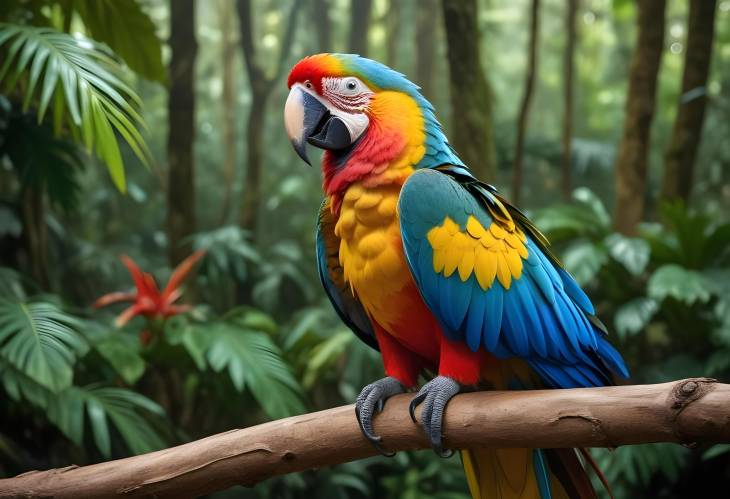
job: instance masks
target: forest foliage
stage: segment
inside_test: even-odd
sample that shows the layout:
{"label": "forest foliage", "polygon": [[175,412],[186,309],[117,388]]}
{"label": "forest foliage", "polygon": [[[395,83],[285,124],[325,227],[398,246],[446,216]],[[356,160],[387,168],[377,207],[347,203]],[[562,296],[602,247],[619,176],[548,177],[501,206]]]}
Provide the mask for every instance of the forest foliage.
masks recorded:
{"label": "forest foliage", "polygon": [[[321,196],[319,172],[303,168],[290,148],[282,124],[286,69],[307,53],[354,50],[387,63],[417,82],[434,105],[447,133],[479,174],[510,196],[518,188],[522,206],[548,236],[561,260],[588,292],[632,371],[631,383],[656,383],[695,375],[730,380],[730,102],[730,1],[596,0],[468,0],[214,0],[6,0],[0,7],[0,398],[0,477],[36,469],[88,463],[159,449],[229,429],[352,402],[362,386],[383,375],[380,359],[341,324],[320,289],[314,258],[314,223]],[[253,489],[234,488],[216,497],[319,497],[466,498],[460,462],[419,451],[272,479]],[[711,488],[730,479],[730,446],[693,447],[659,444],[592,451],[614,486],[616,497],[686,497],[694,483]],[[678,156],[677,140],[694,148],[694,157]],[[657,56],[654,71],[642,63]]]}

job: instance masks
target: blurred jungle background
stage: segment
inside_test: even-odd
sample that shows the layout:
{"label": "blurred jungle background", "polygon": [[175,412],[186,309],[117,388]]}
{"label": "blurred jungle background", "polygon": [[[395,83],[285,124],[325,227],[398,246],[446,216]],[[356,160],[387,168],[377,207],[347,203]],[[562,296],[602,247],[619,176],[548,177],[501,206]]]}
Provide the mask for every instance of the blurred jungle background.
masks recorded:
{"label": "blurred jungle background", "polygon": [[[84,464],[158,449],[230,429],[352,402],[361,387],[382,375],[379,358],[342,326],[319,287],[314,258],[314,225],[321,195],[319,170],[305,168],[290,148],[281,123],[288,69],[303,55],[324,51],[355,52],[383,61],[417,82],[434,105],[452,143],[470,166],[530,213],[569,269],[587,289],[638,383],[660,382],[690,376],[730,377],[730,0],[203,0],[2,0],[0,14],[0,477],[73,463]],[[277,498],[467,498],[459,459],[440,460],[430,452],[398,454],[270,480],[252,489],[235,488],[214,497]],[[692,498],[704,487],[726,490],[730,474],[730,445],[688,448],[666,444],[593,451],[619,497]]]}

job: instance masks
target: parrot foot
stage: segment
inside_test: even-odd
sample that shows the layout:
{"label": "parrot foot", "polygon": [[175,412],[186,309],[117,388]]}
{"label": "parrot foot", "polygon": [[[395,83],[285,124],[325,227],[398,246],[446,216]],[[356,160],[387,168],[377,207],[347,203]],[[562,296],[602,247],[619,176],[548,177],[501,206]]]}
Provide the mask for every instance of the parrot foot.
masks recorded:
{"label": "parrot foot", "polygon": [[423,408],[421,412],[421,423],[434,451],[441,457],[447,458],[453,455],[453,450],[444,450],[442,444],[442,427],[444,410],[450,399],[462,390],[461,385],[453,379],[445,376],[438,376],[424,385],[410,403],[409,410],[412,421],[417,422],[415,414],[416,408],[423,403]]}
{"label": "parrot foot", "polygon": [[380,444],[382,438],[374,434],[373,425],[373,418],[375,411],[382,412],[386,399],[392,396],[406,391],[404,386],[396,379],[392,377],[385,377],[364,387],[356,399],[356,414],[361,431],[367,440],[384,456],[391,457],[396,454],[384,450]]}

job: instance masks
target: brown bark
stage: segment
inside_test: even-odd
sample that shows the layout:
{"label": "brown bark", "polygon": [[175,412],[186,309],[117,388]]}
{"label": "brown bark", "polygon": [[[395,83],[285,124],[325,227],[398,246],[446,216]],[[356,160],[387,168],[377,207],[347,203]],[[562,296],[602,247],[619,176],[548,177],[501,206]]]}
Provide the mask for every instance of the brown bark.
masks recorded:
{"label": "brown bark", "polygon": [[[661,384],[561,390],[469,393],[457,396],[447,406],[444,428],[445,445],[450,448],[501,447],[607,447],[654,442],[701,443],[730,443],[730,426],[727,421],[730,404],[730,386],[705,377]],[[343,463],[376,455],[376,451],[360,432],[353,406],[349,405],[228,432],[158,452],[82,467],[73,466],[45,471],[34,471],[0,481],[0,497],[54,498],[155,497],[194,497],[238,484],[251,486],[273,476]],[[410,420],[408,406],[413,394],[392,397],[375,420],[375,432],[382,436],[385,448],[393,451],[425,449],[428,445],[421,428]]]}
{"label": "brown bark", "polygon": [[195,138],[195,123],[194,69],[197,50],[197,44],[195,34],[195,0],[170,0],[170,24],[171,28],[169,43],[172,54],[169,68],[170,86],[168,104],[168,116],[169,126],[167,150],[168,154],[167,216],[168,258],[170,266],[176,265],[191,253],[190,242],[183,242],[185,238],[194,233],[196,225],[195,206],[193,145]]}
{"label": "brown bark", "polygon": [[700,141],[707,98],[706,85],[711,62],[716,4],[716,0],[691,0],[688,21],[688,34],[682,82],[682,89],[670,143],[666,152],[665,167],[662,189],[662,198],[666,200],[682,199],[687,204],[691,193],[697,152]]}
{"label": "brown bark", "polygon": [[427,99],[431,100],[435,97],[434,92],[435,61],[436,55],[436,46],[439,12],[437,2],[439,0],[422,0],[417,3],[416,10],[416,82],[421,88],[421,92]]}
{"label": "brown bark", "polygon": [[271,76],[267,76],[267,71],[258,58],[254,38],[251,5],[251,0],[237,0],[237,6],[241,43],[251,95],[251,103],[247,123],[246,177],[244,181],[243,196],[239,219],[241,227],[249,231],[255,241],[258,229],[261,194],[261,181],[263,158],[263,132],[266,124],[268,100],[283,71],[286,60],[292,46],[297,19],[302,0],[295,0],[288,17],[288,22],[284,32],[279,57]]}
{"label": "brown bark", "polygon": [[28,264],[32,278],[42,290],[50,290],[50,284],[48,230],[45,218],[45,201],[43,191],[40,187],[28,185],[23,188],[20,198],[20,207],[23,230],[23,240],[28,259]]}
{"label": "brown bark", "polygon": [[454,148],[460,157],[481,180],[494,182],[496,174],[496,163],[491,120],[491,92],[481,62],[476,0],[442,0],[442,7],[447,43],[447,56],[449,68],[451,107],[452,116],[450,134]]}
{"label": "brown bark", "polygon": [[513,203],[520,204],[521,193],[523,182],[523,163],[524,143],[526,132],[530,106],[533,94],[534,84],[537,68],[537,41],[539,34],[539,0],[532,0],[531,5],[531,11],[528,47],[528,65],[525,80],[525,85],[519,113],[515,146],[513,169],[511,198]]}
{"label": "brown bark", "polygon": [[636,3],[638,11],[638,35],[631,62],[628,93],[625,108],[625,117],[623,134],[618,150],[615,168],[615,191],[614,228],[623,234],[635,235],[637,226],[644,214],[651,126],[654,112],[657,77],[660,66],[664,40],[665,8],[666,0],[644,0]]}
{"label": "brown bark", "polygon": [[349,41],[348,45],[350,53],[357,54],[366,57],[368,54],[368,33],[372,11],[372,0],[352,0],[350,8],[350,22]]}
{"label": "brown bark", "polygon": [[227,221],[231,206],[233,185],[235,177],[236,153],[235,121],[236,109],[236,86],[234,70],[234,60],[237,44],[234,19],[234,14],[230,0],[219,0],[218,5],[219,20],[222,40],[222,121],[222,129],[224,153],[223,168],[223,195],[220,218],[222,225]]}
{"label": "brown bark", "polygon": [[312,18],[316,27],[315,31],[317,36],[318,50],[320,53],[333,52],[334,48],[332,45],[332,26],[329,13],[329,0],[313,0],[311,4],[312,8]]}
{"label": "brown bark", "polygon": [[564,50],[563,71],[564,112],[562,136],[562,152],[561,189],[563,201],[567,201],[571,198],[572,150],[573,126],[574,78],[574,62],[576,47],[576,17],[579,0],[568,0],[566,8],[566,42]]}

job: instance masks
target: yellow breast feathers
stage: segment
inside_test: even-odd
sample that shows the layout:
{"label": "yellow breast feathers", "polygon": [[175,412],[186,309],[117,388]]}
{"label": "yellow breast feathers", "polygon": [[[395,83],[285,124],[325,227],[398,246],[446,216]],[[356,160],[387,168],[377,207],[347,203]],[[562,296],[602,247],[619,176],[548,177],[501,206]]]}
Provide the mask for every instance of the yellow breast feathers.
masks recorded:
{"label": "yellow breast feathers", "polygon": [[396,319],[396,310],[387,302],[404,287],[410,277],[403,252],[396,210],[400,186],[391,184],[366,189],[359,184],[353,184],[344,195],[339,218],[335,228],[335,233],[340,239],[339,259],[344,271],[344,278],[367,311],[383,325]]}

